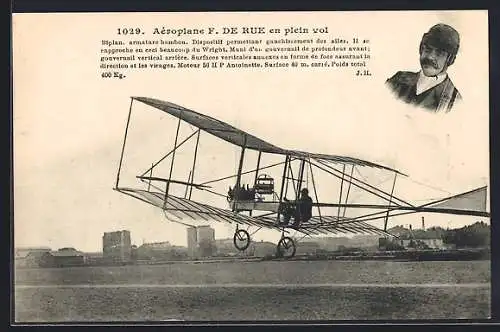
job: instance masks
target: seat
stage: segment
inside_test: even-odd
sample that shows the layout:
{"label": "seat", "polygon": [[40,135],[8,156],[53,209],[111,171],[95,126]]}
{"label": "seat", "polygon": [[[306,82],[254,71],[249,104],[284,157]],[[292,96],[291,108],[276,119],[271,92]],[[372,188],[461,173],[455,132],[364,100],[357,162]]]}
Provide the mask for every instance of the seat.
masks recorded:
{"label": "seat", "polygon": [[254,185],[255,192],[259,194],[273,194],[274,192],[274,179],[266,174],[262,174],[258,176]]}

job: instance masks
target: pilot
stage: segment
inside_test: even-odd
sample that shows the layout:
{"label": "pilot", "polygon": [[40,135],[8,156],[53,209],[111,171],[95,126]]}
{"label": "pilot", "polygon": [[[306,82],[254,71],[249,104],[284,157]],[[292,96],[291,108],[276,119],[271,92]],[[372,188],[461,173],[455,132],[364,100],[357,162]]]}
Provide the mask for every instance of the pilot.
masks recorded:
{"label": "pilot", "polygon": [[248,184],[247,185],[246,189],[247,187],[248,200],[254,200],[255,198],[255,188],[250,188]]}
{"label": "pilot", "polygon": [[295,218],[295,220],[292,226],[297,227],[299,226],[301,222],[307,222],[312,216],[312,207],[313,203],[312,199],[308,194],[308,189],[304,187],[301,191],[301,195],[298,201],[297,208],[297,212]]}
{"label": "pilot", "polygon": [[447,68],[454,63],[459,47],[460,41],[459,34],[455,29],[448,25],[444,24],[435,24],[428,32],[424,34],[419,47],[420,61],[421,70],[419,72],[399,71],[386,81],[386,85],[395,95],[399,100],[437,113],[441,111],[450,112],[455,103],[462,99],[460,94],[452,82],[447,73]]}

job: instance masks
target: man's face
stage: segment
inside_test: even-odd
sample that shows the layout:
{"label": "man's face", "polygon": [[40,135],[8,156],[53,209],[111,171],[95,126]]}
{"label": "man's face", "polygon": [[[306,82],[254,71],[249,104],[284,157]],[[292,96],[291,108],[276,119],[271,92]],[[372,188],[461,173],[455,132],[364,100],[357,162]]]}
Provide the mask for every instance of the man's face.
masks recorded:
{"label": "man's face", "polygon": [[422,70],[425,76],[435,76],[442,72],[442,71],[446,70],[447,59],[449,54],[447,52],[433,46],[425,44],[423,44],[422,49],[420,56],[420,61]]}

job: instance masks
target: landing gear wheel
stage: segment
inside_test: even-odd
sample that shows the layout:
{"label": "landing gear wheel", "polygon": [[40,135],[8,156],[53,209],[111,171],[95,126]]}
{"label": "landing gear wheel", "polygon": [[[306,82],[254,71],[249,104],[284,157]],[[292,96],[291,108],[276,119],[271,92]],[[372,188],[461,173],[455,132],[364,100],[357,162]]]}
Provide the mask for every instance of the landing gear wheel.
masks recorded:
{"label": "landing gear wheel", "polygon": [[278,257],[289,258],[293,257],[295,255],[296,251],[296,247],[294,241],[289,237],[282,237],[278,243],[277,250]]}
{"label": "landing gear wheel", "polygon": [[249,234],[246,230],[240,229],[235,232],[233,239],[234,246],[239,250],[242,251],[246,250],[249,247],[250,243],[250,236]]}

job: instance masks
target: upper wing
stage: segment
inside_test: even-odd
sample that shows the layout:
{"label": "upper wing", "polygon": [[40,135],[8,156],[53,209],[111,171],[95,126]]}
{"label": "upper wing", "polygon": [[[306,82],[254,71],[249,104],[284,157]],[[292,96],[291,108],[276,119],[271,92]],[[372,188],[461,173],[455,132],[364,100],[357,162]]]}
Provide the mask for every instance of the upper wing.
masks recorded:
{"label": "upper wing", "polygon": [[171,115],[187,122],[194,126],[203,130],[215,136],[238,146],[244,146],[248,148],[270,153],[284,153],[284,150],[250,134],[221,121],[175,104],[157,99],[141,97],[134,97],[134,99],[161,110]]}
{"label": "upper wing", "polygon": [[233,144],[239,146],[268,153],[287,155],[299,158],[311,158],[328,162],[353,164],[354,165],[372,167],[384,169],[402,174],[397,170],[378,164],[356,158],[332,155],[312,153],[293,150],[289,150],[278,147],[246,132],[232,126],[224,122],[181,106],[169,102],[147,97],[132,97],[136,100],[163,111],[215,136]]}

